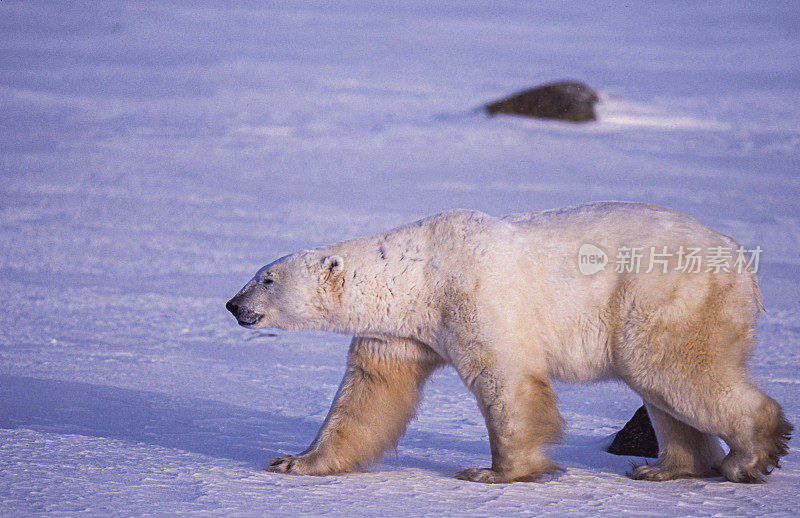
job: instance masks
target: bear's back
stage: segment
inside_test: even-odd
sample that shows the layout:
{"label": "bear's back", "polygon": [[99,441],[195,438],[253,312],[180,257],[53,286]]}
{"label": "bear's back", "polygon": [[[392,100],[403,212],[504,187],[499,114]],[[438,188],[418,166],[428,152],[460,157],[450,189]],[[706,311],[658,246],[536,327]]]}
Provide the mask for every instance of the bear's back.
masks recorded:
{"label": "bear's back", "polygon": [[663,207],[644,203],[608,201],[583,204],[560,209],[507,215],[502,220],[515,226],[525,235],[534,240],[533,244],[547,248],[547,244],[558,244],[576,249],[585,243],[601,245],[610,248],[642,246],[669,247],[676,246],[707,247],[720,246],[733,247],[738,246],[732,239],[708,227],[692,217]]}

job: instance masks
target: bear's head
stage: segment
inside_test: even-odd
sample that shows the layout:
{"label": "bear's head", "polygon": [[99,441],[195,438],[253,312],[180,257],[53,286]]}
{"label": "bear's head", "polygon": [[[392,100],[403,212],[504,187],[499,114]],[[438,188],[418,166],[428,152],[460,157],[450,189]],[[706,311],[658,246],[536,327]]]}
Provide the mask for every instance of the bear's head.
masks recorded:
{"label": "bear's head", "polygon": [[328,330],[331,314],[342,296],[344,261],[341,256],[317,250],[296,253],[282,258],[260,269],[252,279],[226,304],[226,308],[234,315],[241,326],[253,329],[270,327],[288,330]]}

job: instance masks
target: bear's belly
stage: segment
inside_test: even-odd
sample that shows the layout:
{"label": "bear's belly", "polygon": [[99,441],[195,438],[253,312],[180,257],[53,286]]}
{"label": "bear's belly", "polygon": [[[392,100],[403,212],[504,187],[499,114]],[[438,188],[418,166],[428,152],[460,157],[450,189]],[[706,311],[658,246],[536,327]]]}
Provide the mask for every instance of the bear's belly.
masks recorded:
{"label": "bear's belly", "polygon": [[553,379],[567,383],[584,383],[611,379],[617,377],[612,364],[610,351],[604,344],[581,341],[577,341],[564,344],[557,344],[549,348],[546,352],[548,374]]}

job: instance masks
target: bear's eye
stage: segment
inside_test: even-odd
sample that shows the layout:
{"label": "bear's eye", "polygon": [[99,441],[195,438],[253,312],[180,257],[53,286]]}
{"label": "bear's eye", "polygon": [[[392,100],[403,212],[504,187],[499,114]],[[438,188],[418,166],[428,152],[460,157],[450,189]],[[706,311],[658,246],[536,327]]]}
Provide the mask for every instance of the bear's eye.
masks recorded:
{"label": "bear's eye", "polygon": [[260,282],[260,284],[265,285],[267,285],[273,283],[273,279],[269,277],[265,277],[267,278],[263,278]]}

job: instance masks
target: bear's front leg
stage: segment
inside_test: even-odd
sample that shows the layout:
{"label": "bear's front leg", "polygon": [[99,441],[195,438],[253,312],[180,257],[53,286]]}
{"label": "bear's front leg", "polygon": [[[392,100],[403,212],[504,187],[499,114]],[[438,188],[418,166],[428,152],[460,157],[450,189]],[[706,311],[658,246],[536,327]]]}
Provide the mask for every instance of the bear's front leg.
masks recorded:
{"label": "bear's front leg", "polygon": [[425,345],[411,340],[395,338],[383,339],[354,337],[348,355],[347,370],[325,421],[311,445],[302,454],[277,457],[265,468],[269,471],[301,475],[325,475],[348,472],[363,468],[380,458],[383,452],[394,447],[404,432],[408,421],[414,416],[424,382],[435,368],[442,364],[441,358]]}
{"label": "bear's front leg", "polygon": [[556,396],[548,379],[543,375],[514,373],[497,367],[491,359],[457,367],[465,382],[476,396],[488,429],[492,458],[492,468],[474,468],[462,470],[456,474],[456,478],[469,481],[489,483],[502,483],[516,481],[539,481],[544,475],[557,473],[561,470],[546,455],[544,447],[561,440],[563,422],[556,405]]}

